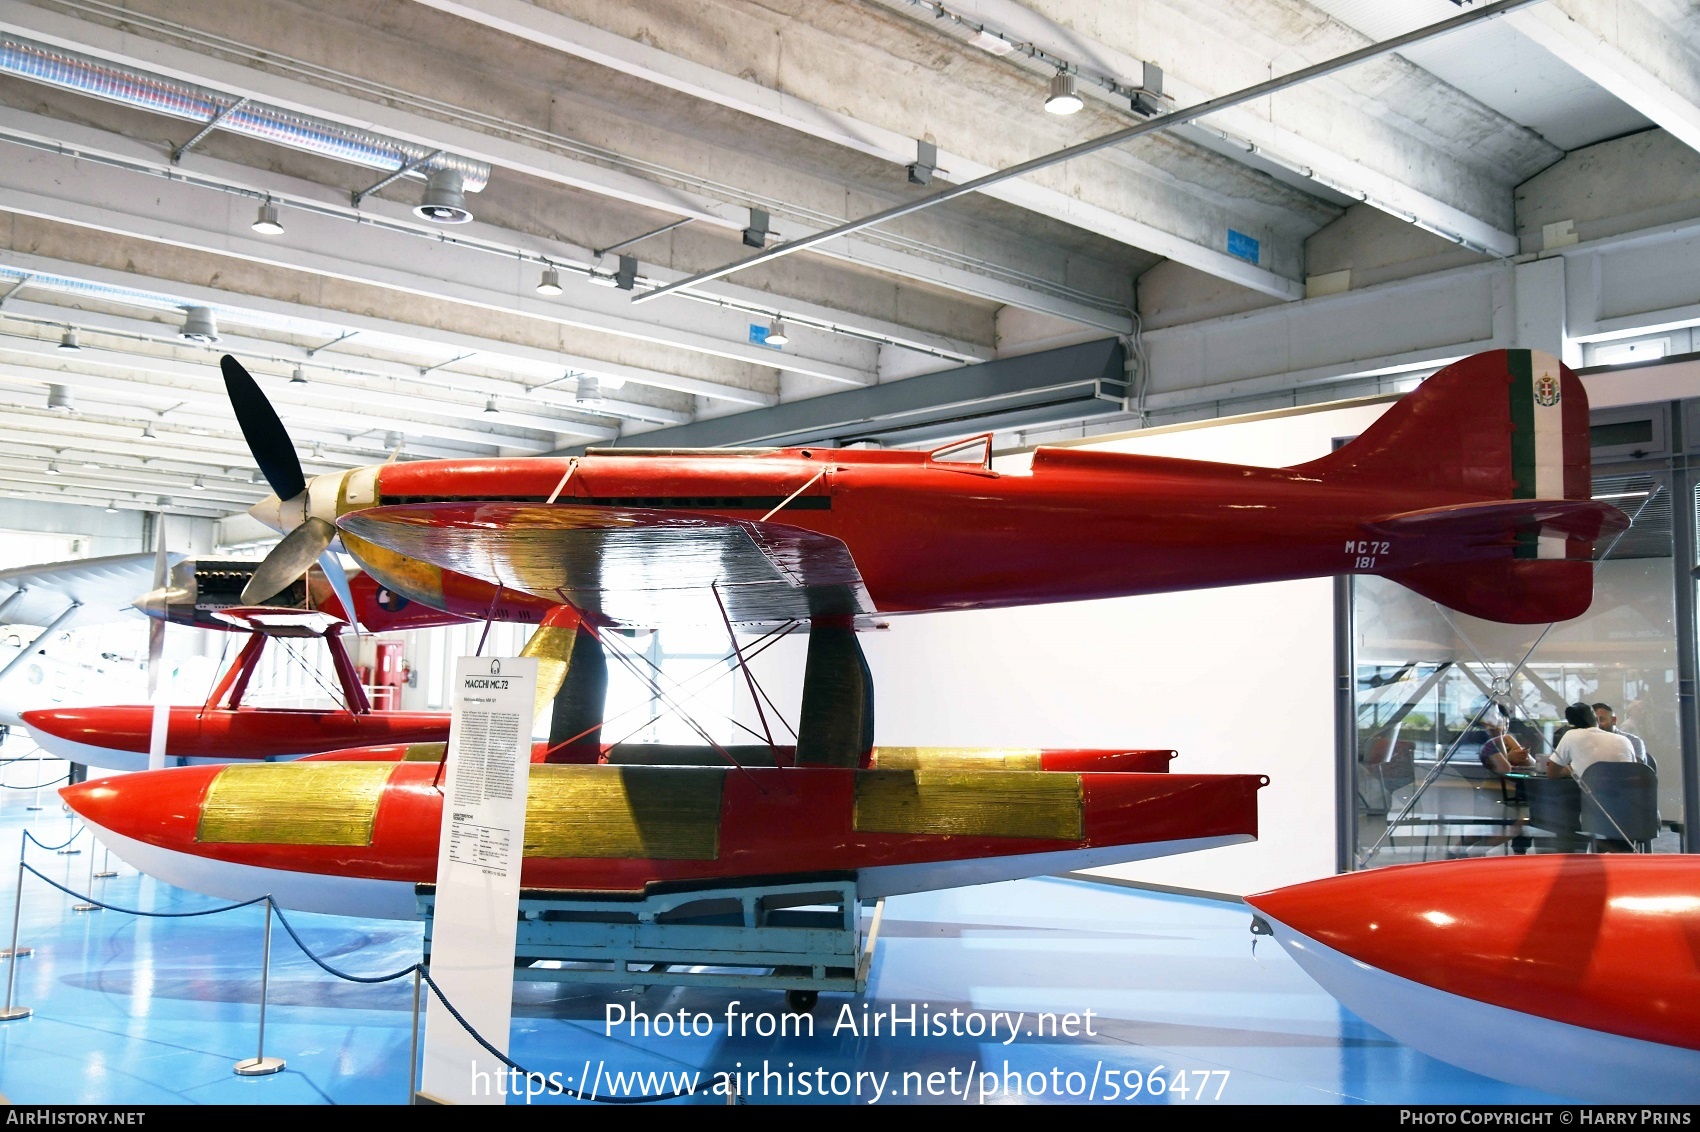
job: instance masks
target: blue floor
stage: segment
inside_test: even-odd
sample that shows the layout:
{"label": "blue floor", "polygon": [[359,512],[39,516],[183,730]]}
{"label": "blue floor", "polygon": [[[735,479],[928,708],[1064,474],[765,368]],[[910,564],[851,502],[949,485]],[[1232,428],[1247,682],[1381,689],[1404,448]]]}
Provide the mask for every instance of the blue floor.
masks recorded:
{"label": "blue floor", "polygon": [[[1019,1039],[832,1033],[847,1002],[860,1025],[863,1002],[823,994],[812,1039],[729,1034],[724,1019],[733,999],[752,1014],[780,1014],[781,998],[769,992],[660,989],[626,994],[524,983],[516,989],[510,1054],[529,1068],[577,1084],[582,1074],[705,1070],[770,1071],[743,1090],[746,1103],[802,1100],[800,1078],[887,1102],[970,1100],[1003,1103],[1102,1100],[1139,1084],[1134,1103],[1546,1103],[1561,1100],[1466,1073],[1402,1046],[1338,1006],[1267,939],[1253,953],[1246,909],[1239,905],[1061,879],[1041,879],[891,899],[870,980],[869,1010],[937,1012],[1022,1012]],[[287,1059],[288,1069],[273,1077],[237,1078],[231,1063],[254,1055],[263,913],[255,908],[194,919],[142,919],[112,911],[73,912],[71,898],[26,875],[20,941],[36,953],[16,962],[16,1003],[35,1009],[29,1019],[0,1023],[0,1095],[21,1104],[275,1103],[403,1103],[407,1092],[411,982],[366,987],[337,981],[307,961],[281,931],[275,932],[265,1053]],[[319,956],[357,974],[396,971],[417,958],[422,935],[418,925],[295,914],[291,918]],[[22,829],[53,845],[77,830],[50,789],[34,813],[29,792],[2,790],[0,795],[0,859],[11,859]],[[604,1034],[605,1005],[628,1001],[645,1013],[705,1012],[716,1020],[712,1036],[635,1037]],[[205,909],[218,903],[121,869],[118,878],[94,881],[94,895],[112,904],[158,911]],[[79,892],[88,889],[89,842],[74,856],[29,849],[31,865]],[[1034,1014],[1089,1011],[1095,1036],[1033,1037]],[[9,929],[17,870],[0,865],[0,932]],[[1151,1076],[1166,1090],[1151,1096]]]}

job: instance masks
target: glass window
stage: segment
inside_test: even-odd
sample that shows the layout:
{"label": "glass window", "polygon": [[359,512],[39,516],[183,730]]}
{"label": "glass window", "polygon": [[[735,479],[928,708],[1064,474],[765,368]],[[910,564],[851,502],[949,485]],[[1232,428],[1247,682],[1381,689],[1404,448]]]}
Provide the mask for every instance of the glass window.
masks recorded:
{"label": "glass window", "polygon": [[[1506,626],[1457,614],[1382,578],[1355,577],[1350,585],[1355,674],[1355,868],[1500,853],[1627,850],[1679,852],[1683,772],[1678,715],[1671,493],[1664,469],[1596,467],[1593,495],[1616,504],[1634,519],[1630,529],[1596,554],[1594,601],[1583,617],[1549,626]],[[1637,757],[1635,767],[1587,770],[1581,779],[1548,777],[1546,765],[1565,728],[1564,707],[1577,702],[1610,707],[1599,715],[1628,737]]]}

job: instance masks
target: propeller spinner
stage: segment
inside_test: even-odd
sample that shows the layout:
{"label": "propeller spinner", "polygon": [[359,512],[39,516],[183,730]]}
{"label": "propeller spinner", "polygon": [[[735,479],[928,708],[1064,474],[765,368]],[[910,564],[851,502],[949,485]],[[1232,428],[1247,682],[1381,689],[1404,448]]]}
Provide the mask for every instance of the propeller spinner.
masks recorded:
{"label": "propeller spinner", "polygon": [[354,603],[342,565],[330,547],[338,532],[333,523],[309,513],[308,483],[287,430],[254,378],[236,358],[226,354],[219,360],[227,391],[240,428],[258,467],[276,497],[255,507],[277,517],[280,527],[286,515],[300,516],[262,563],[241,593],[244,605],[260,606],[303,575],[317,560],[358,632]]}

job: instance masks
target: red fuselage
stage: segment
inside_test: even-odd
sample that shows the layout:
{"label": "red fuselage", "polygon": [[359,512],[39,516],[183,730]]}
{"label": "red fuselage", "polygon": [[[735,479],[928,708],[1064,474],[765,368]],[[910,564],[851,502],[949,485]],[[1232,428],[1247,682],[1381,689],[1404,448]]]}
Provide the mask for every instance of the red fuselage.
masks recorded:
{"label": "red fuselage", "polygon": [[[1421,565],[1437,554],[1428,541],[1372,538],[1364,524],[1389,514],[1481,500],[1484,496],[1392,484],[1340,486],[1293,469],[1267,469],[1066,449],[1040,449],[1031,474],[997,474],[980,466],[933,462],[923,453],[796,449],[759,456],[701,453],[648,456],[594,455],[580,458],[557,504],[758,521],[798,489],[805,489],[768,521],[827,535],[845,543],[879,613],[978,608],[1110,597]],[[533,459],[490,461],[435,461],[387,466],[378,472],[378,505],[544,502],[569,468],[567,460]]]}

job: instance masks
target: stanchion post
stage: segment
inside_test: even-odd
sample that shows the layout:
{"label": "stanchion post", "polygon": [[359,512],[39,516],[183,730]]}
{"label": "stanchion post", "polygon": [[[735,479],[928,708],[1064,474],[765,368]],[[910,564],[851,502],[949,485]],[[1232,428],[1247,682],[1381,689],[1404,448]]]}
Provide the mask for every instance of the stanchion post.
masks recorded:
{"label": "stanchion post", "polygon": [[103,845],[102,849],[103,853],[102,857],[103,865],[102,869],[93,874],[94,878],[107,879],[118,876],[117,871],[110,868],[110,848]]}
{"label": "stanchion post", "polygon": [[60,848],[55,851],[60,855],[76,855],[82,852],[81,848],[75,845],[75,840],[84,831],[80,829]]}
{"label": "stanchion post", "polygon": [[[70,909],[74,912],[87,912],[95,910],[100,906],[92,902],[92,896],[90,895],[85,900],[72,905]],[[93,880],[95,876],[94,863],[94,854],[91,849],[89,856],[88,882],[86,886],[88,893],[92,894]]]}
{"label": "stanchion post", "polygon": [[419,1047],[419,1018],[421,1003],[422,970],[420,965],[416,964],[413,973],[413,997],[409,1071],[409,1083],[407,1104],[413,1105],[417,1103]]}
{"label": "stanchion post", "polygon": [[267,1058],[264,1054],[264,1033],[268,988],[272,909],[272,902],[269,895],[264,902],[265,920],[262,967],[261,992],[257,1055],[253,1058],[236,1062],[233,1067],[234,1074],[244,1076],[257,1076],[274,1074],[285,1068],[286,1062],[279,1058]]}
{"label": "stanchion post", "polygon": [[21,894],[24,872],[24,864],[21,847],[14,907],[14,920],[11,945],[7,957],[9,957],[6,1000],[4,1009],[0,1011],[0,1021],[16,1020],[30,1016],[32,1009],[27,1007],[15,1007],[13,1001],[17,960],[22,957],[31,953],[31,949],[19,950],[17,943],[21,910]]}

